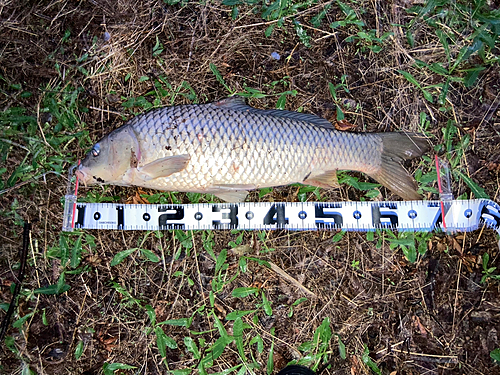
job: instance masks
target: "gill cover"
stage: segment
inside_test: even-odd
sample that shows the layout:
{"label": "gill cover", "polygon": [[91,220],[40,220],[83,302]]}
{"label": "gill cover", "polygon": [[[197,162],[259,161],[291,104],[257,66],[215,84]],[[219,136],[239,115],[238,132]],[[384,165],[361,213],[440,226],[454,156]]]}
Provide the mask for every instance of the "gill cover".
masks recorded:
{"label": "gill cover", "polygon": [[107,184],[111,183],[118,184],[122,183],[123,175],[132,167],[136,167],[137,163],[140,158],[140,152],[137,139],[131,127],[126,125],[115,130],[95,144],[92,149],[83,160],[79,168],[78,174],[85,184],[97,184],[95,183]]}

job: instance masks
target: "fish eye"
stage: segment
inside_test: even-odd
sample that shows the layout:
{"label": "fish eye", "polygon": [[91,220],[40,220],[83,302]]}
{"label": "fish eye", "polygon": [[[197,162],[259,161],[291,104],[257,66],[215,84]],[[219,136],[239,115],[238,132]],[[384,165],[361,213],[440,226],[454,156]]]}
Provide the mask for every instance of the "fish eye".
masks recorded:
{"label": "fish eye", "polygon": [[100,151],[100,146],[97,142],[97,144],[95,144],[92,150],[92,152],[91,150],[93,156],[96,157],[99,155]]}

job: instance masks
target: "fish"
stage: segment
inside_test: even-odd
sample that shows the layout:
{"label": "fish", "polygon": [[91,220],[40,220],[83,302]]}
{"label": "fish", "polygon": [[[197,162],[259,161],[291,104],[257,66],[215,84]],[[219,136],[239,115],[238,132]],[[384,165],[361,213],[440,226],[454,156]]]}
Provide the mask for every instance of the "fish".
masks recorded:
{"label": "fish", "polygon": [[76,170],[76,175],[85,185],[104,184],[124,186],[136,186],[164,191],[207,193],[212,194],[227,202],[243,202],[250,190],[300,183],[325,188],[338,188],[337,170],[359,171],[366,174],[405,200],[420,200],[415,181],[402,165],[402,161],[418,157],[429,150],[429,143],[423,135],[416,133],[395,132],[375,133],[358,133],[337,131],[329,121],[316,115],[276,109],[258,109],[247,105],[244,98],[236,96],[205,104],[190,104],[158,108],[137,116],[99,140],[88,153]]}

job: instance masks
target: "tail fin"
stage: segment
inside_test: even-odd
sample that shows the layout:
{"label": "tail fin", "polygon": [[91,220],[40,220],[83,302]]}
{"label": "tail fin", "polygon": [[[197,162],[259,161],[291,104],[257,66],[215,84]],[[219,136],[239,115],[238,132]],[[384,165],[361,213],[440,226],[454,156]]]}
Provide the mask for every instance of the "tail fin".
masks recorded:
{"label": "tail fin", "polygon": [[382,184],[401,197],[406,200],[417,200],[422,197],[417,193],[417,186],[415,181],[400,163],[404,160],[411,159],[418,157],[429,150],[429,144],[426,138],[419,134],[415,133],[404,133],[393,132],[389,133],[378,133],[377,135],[381,137],[383,142],[383,148],[380,169],[376,172],[369,175]]}

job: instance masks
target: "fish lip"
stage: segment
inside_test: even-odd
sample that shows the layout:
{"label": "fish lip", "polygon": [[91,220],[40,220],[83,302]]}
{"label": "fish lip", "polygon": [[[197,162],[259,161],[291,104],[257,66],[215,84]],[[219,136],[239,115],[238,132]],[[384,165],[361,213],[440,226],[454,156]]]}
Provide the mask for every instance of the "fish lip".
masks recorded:
{"label": "fish lip", "polygon": [[81,166],[75,171],[75,174],[80,181],[81,181],[86,187],[89,179],[90,179],[88,173],[84,171]]}

